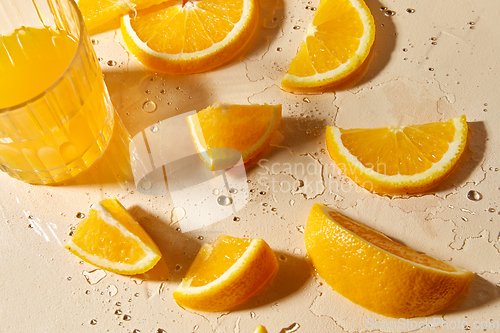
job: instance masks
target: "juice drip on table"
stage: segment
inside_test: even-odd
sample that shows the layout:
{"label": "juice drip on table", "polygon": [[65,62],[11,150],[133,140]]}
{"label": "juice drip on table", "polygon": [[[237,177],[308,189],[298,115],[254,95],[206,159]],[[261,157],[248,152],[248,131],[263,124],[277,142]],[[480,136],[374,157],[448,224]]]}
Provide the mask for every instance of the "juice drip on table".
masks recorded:
{"label": "juice drip on table", "polygon": [[[113,112],[99,66],[96,61],[90,46],[84,44],[79,47],[77,39],[65,31],[42,28],[22,27],[9,36],[0,36],[0,108],[11,108],[0,112],[0,169],[6,172],[13,177],[32,183],[48,184],[59,182],[71,178],[87,168],[100,156],[107,145],[113,129]],[[18,109],[14,107],[35,97],[41,97],[28,106]],[[44,93],[49,88],[57,84],[57,89]]]}

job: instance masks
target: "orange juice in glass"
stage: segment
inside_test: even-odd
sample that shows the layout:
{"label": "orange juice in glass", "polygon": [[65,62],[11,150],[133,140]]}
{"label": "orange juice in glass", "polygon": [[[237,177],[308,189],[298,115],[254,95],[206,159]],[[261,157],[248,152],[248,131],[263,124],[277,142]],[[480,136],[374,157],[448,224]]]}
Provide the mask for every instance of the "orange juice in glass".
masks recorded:
{"label": "orange juice in glass", "polygon": [[0,168],[14,178],[33,184],[54,184],[71,178],[85,170],[99,158],[107,146],[113,131],[114,111],[93,49],[81,15],[73,0],[0,0]]}

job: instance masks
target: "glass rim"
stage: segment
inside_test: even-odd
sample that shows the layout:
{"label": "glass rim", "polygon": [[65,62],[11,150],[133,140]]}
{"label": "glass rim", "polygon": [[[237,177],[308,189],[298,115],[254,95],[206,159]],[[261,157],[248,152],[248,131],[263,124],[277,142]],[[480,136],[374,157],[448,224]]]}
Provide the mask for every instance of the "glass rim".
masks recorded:
{"label": "glass rim", "polygon": [[58,78],[47,88],[43,91],[37,95],[25,101],[8,107],[0,108],[0,115],[8,111],[12,111],[23,108],[32,103],[42,98],[48,93],[54,89],[67,75],[70,70],[73,66],[76,60],[78,52],[83,46],[83,40],[82,36],[86,33],[86,28],[83,17],[75,1],[76,0],[64,0],[67,1],[75,12],[77,17],[77,22],[79,26],[79,35],[78,39],[77,46],[71,60],[68,65]]}

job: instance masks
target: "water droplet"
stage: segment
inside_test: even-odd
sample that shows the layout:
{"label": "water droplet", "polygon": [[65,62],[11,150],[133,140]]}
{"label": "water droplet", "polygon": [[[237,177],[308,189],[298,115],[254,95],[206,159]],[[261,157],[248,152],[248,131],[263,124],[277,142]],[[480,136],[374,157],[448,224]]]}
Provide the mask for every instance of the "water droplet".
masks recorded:
{"label": "water droplet", "polygon": [[203,240],[205,238],[203,236],[199,236],[198,238],[199,240]]}
{"label": "water droplet", "polygon": [[157,333],[168,333],[166,331],[160,328],[158,328],[156,332]]}
{"label": "water droplet", "polygon": [[138,329],[135,329],[131,332],[134,333],[139,333],[142,332]]}
{"label": "water droplet", "polygon": [[281,47],[277,47],[277,51],[280,52],[282,51],[282,48]]}
{"label": "water droplet", "polygon": [[67,277],[67,280],[70,281],[72,280],[72,277]]}
{"label": "water droplet", "polygon": [[303,102],[308,103],[310,103],[310,99],[306,97],[304,97],[303,100]]}
{"label": "water droplet", "polygon": [[387,10],[387,7],[380,7],[380,10],[383,11]]}
{"label": "water droplet", "polygon": [[403,48],[403,52],[407,52],[409,50],[407,48]]}
{"label": "water droplet", "polygon": [[250,317],[253,318],[257,317],[256,316],[255,312],[251,311],[250,313]]}
{"label": "water droplet", "polygon": [[295,202],[293,199],[289,201],[289,205],[292,206],[293,206]]}
{"label": "water droplet", "polygon": [[415,9],[411,8],[407,8],[406,11],[408,13],[415,13]]}
{"label": "water droplet", "polygon": [[162,94],[166,94],[166,90],[164,89],[163,89],[159,92]]}
{"label": "water droplet", "polygon": [[241,220],[240,219],[239,217],[233,217],[233,221],[237,222]]}
{"label": "water droplet", "polygon": [[153,133],[157,133],[159,130],[159,128],[157,124],[155,124],[150,127],[150,131]]}
{"label": "water droplet", "polygon": [[472,201],[479,201],[483,198],[482,194],[474,190],[470,190],[467,194],[467,198]]}
{"label": "water droplet", "polygon": [[113,285],[109,285],[107,289],[108,289],[108,293],[111,297],[116,295],[118,293],[118,289],[117,287]]}
{"label": "water droplet", "polygon": [[121,306],[121,301],[120,303],[119,301],[114,304],[117,306]]}
{"label": "water droplet", "polygon": [[489,207],[488,212],[493,213],[496,211],[495,208],[490,208]]}
{"label": "water droplet", "polygon": [[178,271],[182,269],[182,266],[178,264],[176,264],[175,269],[175,271]]}
{"label": "water droplet", "polygon": [[140,182],[139,186],[144,190],[146,190],[146,191],[151,189],[152,188],[152,184],[151,181],[150,181],[146,179],[142,179]]}
{"label": "water droplet", "polygon": [[92,46],[93,45],[98,45],[99,43],[100,42],[96,39],[91,39]]}
{"label": "water droplet", "polygon": [[261,191],[260,193],[261,195],[265,195],[267,193],[265,191]]}
{"label": "water droplet", "polygon": [[139,297],[139,293],[135,293],[134,296],[135,297]]}
{"label": "water droplet", "polygon": [[85,293],[87,295],[91,294],[90,293],[90,290],[86,290]]}
{"label": "water droplet", "polygon": [[217,203],[222,206],[227,206],[232,204],[232,199],[230,197],[223,195],[219,195],[221,196],[217,197]]}
{"label": "water droplet", "polygon": [[303,225],[300,225],[296,227],[297,229],[300,233],[304,233],[305,231],[305,229]]}
{"label": "water droplet", "polygon": [[462,220],[466,222],[468,222],[468,218],[466,217],[461,217]]}
{"label": "water droplet", "polygon": [[262,206],[267,207],[268,205],[268,203],[262,203]]}
{"label": "water droplet", "polygon": [[437,45],[437,42],[434,41],[430,43],[433,45]]}
{"label": "water droplet", "polygon": [[157,107],[156,103],[152,101],[148,100],[142,105],[142,109],[146,112],[150,113],[155,111]]}
{"label": "water droplet", "polygon": [[113,313],[116,315],[121,315],[122,313],[123,312],[119,309],[118,309]]}
{"label": "water droplet", "polygon": [[179,221],[186,216],[186,211],[181,207],[174,207],[171,212],[171,218],[170,216],[171,222],[171,223],[175,223]]}
{"label": "water droplet", "polygon": [[129,315],[124,315],[123,318],[123,320],[128,321],[130,321],[131,320],[131,316]]}
{"label": "water droplet", "polygon": [[230,188],[229,191],[229,193],[234,194],[235,194],[239,191],[238,190],[234,188]]}
{"label": "water droplet", "polygon": [[301,326],[297,323],[293,323],[293,324],[286,328],[283,328],[280,333],[289,333],[296,332],[300,327]]}
{"label": "water droplet", "polygon": [[434,71],[434,68],[431,68],[430,66],[429,71]]}
{"label": "water droplet", "polygon": [[82,273],[86,279],[89,284],[93,285],[99,282],[107,276],[105,275],[107,275],[105,271],[101,269],[95,269],[97,270],[87,271],[83,271]]}
{"label": "water droplet", "polygon": [[292,29],[296,30],[300,29],[300,26],[296,25],[292,27],[294,28]]}
{"label": "water droplet", "polygon": [[213,189],[212,194],[215,196],[219,195],[219,193],[220,193],[218,189]]}
{"label": "water droplet", "polygon": [[76,215],[76,218],[81,219],[85,218],[85,214],[80,212],[79,211]]}
{"label": "water droplet", "polygon": [[394,11],[390,10],[386,10],[384,13],[385,16],[393,16],[397,13]]}
{"label": "water droplet", "polygon": [[144,92],[147,94],[150,94],[151,92],[152,91],[148,89]]}
{"label": "water droplet", "polygon": [[112,60],[108,60],[107,63],[108,66],[114,66],[118,63],[116,61]]}
{"label": "water droplet", "polygon": [[279,260],[284,261],[288,260],[287,259],[286,255],[282,254],[279,255]]}
{"label": "water droplet", "polygon": [[97,320],[96,319],[92,319],[90,322],[91,325],[96,325],[97,324]]}
{"label": "water droplet", "polygon": [[277,208],[273,207],[271,210],[271,211],[276,212],[277,210]]}

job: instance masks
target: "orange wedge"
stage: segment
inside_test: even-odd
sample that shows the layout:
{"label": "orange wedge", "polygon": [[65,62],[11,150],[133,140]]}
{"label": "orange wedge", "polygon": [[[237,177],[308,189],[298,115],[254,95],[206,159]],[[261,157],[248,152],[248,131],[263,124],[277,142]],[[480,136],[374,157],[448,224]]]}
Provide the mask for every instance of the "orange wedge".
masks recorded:
{"label": "orange wedge", "polygon": [[278,263],[273,251],[263,239],[249,239],[232,237],[221,234],[213,244],[207,244],[203,245],[180,285],[173,293],[173,297],[180,306],[195,310],[211,312],[226,311],[231,309],[247,300],[272,281],[278,269]]}
{"label": "orange wedge", "polygon": [[112,272],[127,275],[132,275],[144,273],[154,267],[161,257],[161,253],[153,241],[141,226],[116,199],[105,199],[92,207],[87,217],[79,224],[65,247],[76,256],[93,265]]}
{"label": "orange wedge", "polygon": [[90,35],[107,30],[108,27],[115,28],[112,24],[116,23],[120,23],[115,21],[132,10],[143,9],[162,2],[166,0],[78,0],[77,4],[81,12]]}
{"label": "orange wedge", "polygon": [[389,317],[404,318],[430,315],[444,309],[455,301],[469,286],[473,278],[473,273],[443,262],[393,241],[383,234],[344,216],[322,204],[315,204],[310,213],[305,232],[305,241],[307,252],[317,272],[333,289],[353,302],[367,309]]}
{"label": "orange wedge", "polygon": [[293,59],[286,74],[281,83],[284,90],[299,91],[323,88],[336,84],[357,71],[368,56],[375,37],[375,27],[373,18],[369,9],[362,0],[321,0],[317,10],[296,55]]}
{"label": "orange wedge", "polygon": [[452,172],[458,163],[464,151],[467,142],[468,128],[465,115],[445,121],[411,126],[388,127],[369,129],[343,129],[333,126],[326,127],[326,143],[330,155],[342,172],[352,179],[359,185],[373,192],[390,195],[414,193],[422,193],[436,186]]}
{"label": "orange wedge", "polygon": [[195,146],[207,165],[213,170],[219,170],[215,164],[223,165],[221,156],[215,156],[219,150],[213,148],[229,148],[240,152],[244,163],[254,158],[268,145],[277,129],[281,120],[281,104],[277,105],[260,105],[256,104],[248,105],[234,105],[219,103],[215,104],[189,117],[188,122]]}
{"label": "orange wedge", "polygon": [[147,66],[159,71],[176,74],[183,74],[203,72],[218,67],[232,59],[245,47],[256,29],[258,21],[258,9],[256,0],[180,0],[171,1],[126,15],[122,19],[121,28],[124,39],[129,49],[138,60]]}

